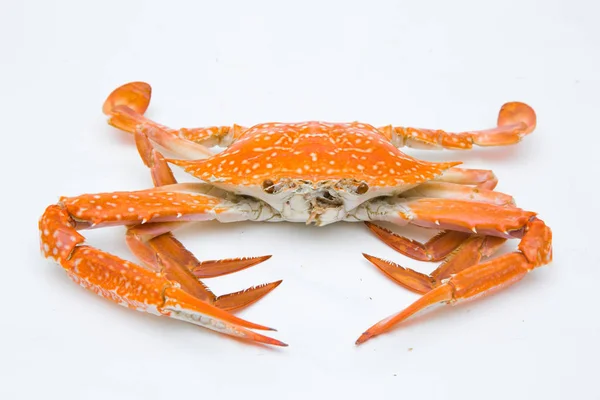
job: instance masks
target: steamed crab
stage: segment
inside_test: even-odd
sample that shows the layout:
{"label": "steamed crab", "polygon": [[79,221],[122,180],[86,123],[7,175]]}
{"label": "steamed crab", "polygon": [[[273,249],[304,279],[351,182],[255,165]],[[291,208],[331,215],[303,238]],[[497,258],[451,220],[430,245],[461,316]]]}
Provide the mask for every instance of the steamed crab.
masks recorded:
{"label": "steamed crab", "polygon": [[[398,150],[402,147],[468,149],[474,145],[494,146],[514,144],[535,129],[536,115],[528,105],[518,102],[503,104],[496,128],[462,133],[388,126],[377,128],[365,123],[329,123],[325,122],[265,123],[248,128],[239,126],[171,129],[143,117],[151,98],[151,86],[142,82],[132,82],[115,89],[102,105],[110,125],[133,134],[143,162],[149,167],[155,187],[144,190],[90,194],[60,198],[59,204],[48,206],[39,222],[42,254],[60,264],[74,281],[105,298],[132,309],[183,320],[222,333],[262,343],[284,346],[283,342],[253,331],[272,329],[234,316],[233,311],[255,302],[279,285],[280,281],[217,297],[200,279],[232,273],[264,261],[270,256],[199,262],[171,233],[179,227],[200,221],[213,220],[224,222],[248,221],[299,222],[321,226],[340,221],[363,222],[383,241],[406,256],[425,261],[444,262],[432,273],[427,275],[364,253],[365,257],[395,282],[423,296],[402,311],[373,325],[358,338],[357,345],[387,330],[424,308],[437,303],[449,303],[484,295],[518,281],[534,268],[550,263],[552,258],[551,231],[534,213],[517,207],[511,196],[493,190],[498,182],[492,171],[458,168],[459,162],[434,163],[415,159]],[[136,264],[85,244],[80,230],[118,225],[126,226],[126,243],[141,264]],[[412,224],[441,231],[425,244],[410,240],[373,223],[381,220],[399,225]],[[198,183],[177,183],[168,164],[176,165],[199,179]],[[520,239],[517,251],[481,262],[491,256],[507,239]],[[178,157],[168,160],[154,147],[155,143]],[[214,145],[226,148],[217,154],[208,149]]]}

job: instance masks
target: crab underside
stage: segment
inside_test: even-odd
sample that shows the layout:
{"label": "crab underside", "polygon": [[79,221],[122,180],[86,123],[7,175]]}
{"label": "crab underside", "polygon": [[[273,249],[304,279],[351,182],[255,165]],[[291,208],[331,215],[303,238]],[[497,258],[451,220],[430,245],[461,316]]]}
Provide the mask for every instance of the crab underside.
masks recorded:
{"label": "crab underside", "polygon": [[[218,332],[266,344],[285,346],[282,342],[254,331],[272,329],[235,317],[234,311],[257,301],[280,284],[281,280],[217,297],[200,279],[230,274],[268,260],[269,256],[199,262],[173,235],[173,230],[200,221],[283,221],[309,223],[320,226],[340,221],[363,222],[376,236],[402,254],[417,260],[442,263],[429,276],[370,255],[362,255],[398,284],[423,296],[404,310],[379,322],[360,335],[357,345],[383,332],[430,305],[442,302],[449,303],[484,295],[520,280],[530,271],[552,261],[551,231],[535,213],[518,208],[512,197],[494,190],[498,181],[492,171],[458,168],[460,162],[436,163],[415,159],[398,150],[402,147],[433,149],[470,149],[474,146],[498,146],[514,144],[533,131],[537,120],[532,108],[516,101],[502,105],[495,129],[457,133],[395,126],[376,127],[361,122],[341,123],[311,122],[261,124],[248,128],[238,125],[173,130],[143,117],[150,101],[151,89],[147,83],[135,82],[120,86],[109,95],[102,108],[112,126],[133,134],[141,159],[150,170],[155,187],[131,192],[110,192],[61,198],[58,204],[47,207],[39,222],[42,254],[60,264],[75,282],[121,305],[141,311],[183,320]],[[119,225],[126,227],[126,244],[141,264],[135,264],[86,244],[80,230]],[[440,231],[427,243],[419,243],[378,226],[374,221],[416,225]],[[177,183],[169,165],[179,166],[199,180],[194,183]],[[495,251],[508,239],[520,239],[517,251],[491,259]],[[167,159],[153,146],[158,145],[178,158]],[[215,154],[208,148],[217,146],[226,148]]]}

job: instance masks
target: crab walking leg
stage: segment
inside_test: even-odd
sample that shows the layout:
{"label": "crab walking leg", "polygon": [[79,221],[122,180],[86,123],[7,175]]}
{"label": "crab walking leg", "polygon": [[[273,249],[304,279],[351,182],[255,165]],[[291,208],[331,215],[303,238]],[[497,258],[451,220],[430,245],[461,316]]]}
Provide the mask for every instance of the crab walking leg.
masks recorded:
{"label": "crab walking leg", "polygon": [[418,300],[402,311],[386,318],[371,327],[360,336],[356,342],[358,346],[371,338],[384,332],[418,312],[439,302],[452,303],[462,300],[470,299],[487,295],[520,281],[526,274],[536,268],[550,263],[552,259],[552,234],[550,228],[546,226],[544,222],[533,216],[525,226],[525,232],[519,245],[518,251],[502,256],[484,263],[475,265],[465,269],[449,278],[446,282],[429,291]]}
{"label": "crab walking leg", "polygon": [[[264,256],[213,260],[209,260],[201,262],[175,238],[169,234],[163,234],[149,241],[148,246],[157,254],[168,254],[173,266],[172,270],[194,285],[202,278],[211,278],[233,273],[256,265],[270,259],[270,255]],[[281,284],[282,280],[254,286],[238,292],[217,296],[213,294],[202,284],[200,285],[210,293],[209,301],[214,305],[225,310],[237,310],[253,304],[265,296]]]}
{"label": "crab walking leg", "polygon": [[498,183],[498,180],[495,174],[490,170],[474,169],[468,169],[453,167],[443,172],[436,180],[438,181],[458,184],[467,185],[474,185],[478,188],[490,190],[494,189]]}
{"label": "crab walking leg", "polygon": [[369,255],[363,253],[363,256],[394,281],[400,285],[419,294],[424,294],[441,284],[443,280],[447,279],[453,275],[471,266],[479,263],[482,258],[491,256],[507,239],[489,236],[471,236],[466,240],[442,262],[437,269],[428,275],[401,266],[393,262]]}
{"label": "crab walking leg", "polygon": [[537,213],[524,210],[517,207],[499,205],[475,201],[434,198],[407,199],[399,197],[376,200],[358,207],[353,214],[353,217],[365,221],[387,221],[402,226],[410,224],[432,229],[454,231],[501,237],[509,239],[522,237],[523,231],[526,224]]}
{"label": "crab walking leg", "polygon": [[[233,273],[256,265],[270,259],[271,255],[262,256],[200,261],[173,236],[171,232],[182,225],[187,225],[188,223],[172,222],[168,223],[153,223],[138,225],[128,229],[126,237],[128,244],[134,253],[139,254],[146,265],[157,266],[156,254],[168,257],[189,269],[196,278],[213,278]],[[138,248],[140,244],[144,248]],[[147,255],[144,251],[148,251]]]}
{"label": "crab walking leg", "polygon": [[507,238],[518,238],[522,236],[525,225],[536,213],[517,208],[475,201],[446,199],[440,198],[424,198],[413,200],[409,200],[397,203],[398,211],[396,221],[404,220],[404,222],[428,228],[462,231]]}
{"label": "crab walking leg", "polygon": [[179,242],[170,232],[162,233],[148,240],[147,237],[154,233],[161,232],[161,228],[169,229],[168,223],[157,223],[155,224],[139,225],[129,229],[126,237],[128,246],[131,250],[143,263],[151,268],[157,268],[160,258],[171,273],[172,278],[177,280],[185,290],[218,307],[227,310],[236,310],[251,305],[269,293],[281,284],[282,280],[251,287],[238,292],[217,296],[212,293],[199,279],[216,277],[236,272],[253,266],[268,260],[271,256],[250,257],[200,261]]}
{"label": "crab walking leg", "polygon": [[[439,198],[405,199],[396,197],[373,202],[359,207],[356,213],[356,217],[363,220],[369,229],[379,237],[382,241],[402,254],[420,261],[440,261],[461,245],[472,233],[504,238],[519,238],[522,234],[522,229],[528,220],[536,214],[518,208],[474,201]],[[387,221],[400,225],[412,224],[427,228],[441,229],[443,231],[424,244],[396,234],[371,222],[375,220]],[[370,209],[376,209],[377,213],[373,214]]]}
{"label": "crab walking leg", "polygon": [[[67,198],[61,198],[61,203],[77,222],[77,228],[85,228],[120,225],[131,225],[126,236],[127,244],[132,251],[148,268],[159,269],[157,256],[163,258],[163,266],[173,278],[181,281],[182,288],[188,291],[204,301],[230,309],[236,309],[253,303],[278,286],[282,281],[272,282],[227,295],[216,297],[199,281],[196,274],[201,275],[203,267],[174,237],[166,235],[185,221],[203,221],[215,219],[225,222],[231,221],[262,220],[272,217],[274,213],[268,207],[255,201],[249,200],[232,203],[219,198],[190,191],[203,185],[177,184],[133,192],[104,193]],[[231,273],[252,266],[269,258],[264,257],[236,259],[209,262],[208,265],[221,264],[208,275]]]}
{"label": "crab walking leg", "polygon": [[532,132],[536,125],[536,115],[533,109],[526,104],[519,102],[509,102],[502,106],[498,116],[497,127],[492,129],[455,133],[451,133],[440,130],[424,129],[408,127],[389,127],[380,129],[391,141],[397,147],[409,147],[423,149],[456,149],[460,150],[471,149],[473,145],[484,146],[503,146],[517,143],[525,136]]}
{"label": "crab walking leg", "polygon": [[77,224],[67,209],[60,205],[51,205],[46,209],[39,222],[41,251],[44,256],[52,259],[63,267],[73,281],[107,299],[126,307],[160,316],[165,316],[186,321],[214,331],[256,342],[279,346],[287,346],[282,342],[249,330],[250,329],[274,330],[273,329],[244,320],[192,296],[166,277],[164,270],[152,271],[95,248],[83,244],[85,240],[77,230]]}
{"label": "crab walking leg", "polygon": [[225,126],[174,130],[155,122],[143,116],[149,105],[152,90],[150,85],[144,82],[132,82],[120,86],[111,93],[103,104],[103,113],[109,116],[108,124],[130,133],[140,131],[147,135],[150,139],[181,157],[192,159],[202,159],[213,155],[206,147],[219,146],[228,146],[244,132],[245,128],[235,125],[231,127]]}
{"label": "crab walking leg", "polygon": [[[148,241],[151,247],[150,252],[166,255],[186,266],[199,278],[210,278],[232,273],[268,260],[271,256],[214,260],[200,262],[178,241],[169,233],[176,229],[189,223],[166,223],[139,225],[129,228],[127,237],[130,247],[134,247],[141,242]],[[146,135],[136,130],[135,135],[137,148],[144,163],[150,169],[155,186],[175,185],[177,182],[169,166],[160,152],[154,149]],[[149,263],[155,265],[156,259]]]}
{"label": "crab walking leg", "polygon": [[150,170],[154,186],[164,186],[178,183],[163,155],[153,147],[147,135],[141,129],[136,129],[134,133],[135,141],[138,152],[143,162]]}
{"label": "crab walking leg", "polygon": [[[201,262],[178,241],[172,234],[173,230],[189,223],[170,222],[168,223],[153,223],[133,226],[127,230],[126,239],[129,248],[145,265],[151,268],[159,268],[159,258],[170,260],[165,263],[180,283],[186,287],[188,292],[223,309],[231,310],[245,307],[256,302],[278,286],[282,280],[249,288],[242,291],[221,296],[215,296],[199,279],[219,276],[235,272],[258,264],[270,258],[270,256],[213,260]],[[135,136],[136,146],[145,165],[150,168],[155,186],[173,185],[178,183],[161,153],[154,149],[147,136],[136,129]]]}
{"label": "crab walking leg", "polygon": [[387,229],[370,222],[366,221],[365,224],[378,238],[398,252],[406,256],[419,261],[440,261],[453,251],[471,235],[469,233],[452,231],[447,231],[441,232],[433,237],[424,244],[420,242],[396,234]]}
{"label": "crab walking leg", "polygon": [[423,197],[444,198],[462,200],[470,200],[483,202],[500,205],[515,206],[515,201],[512,196],[496,191],[480,188],[476,188],[459,184],[442,182],[427,182],[402,193],[402,197],[412,198]]}
{"label": "crab walking leg", "polygon": [[[258,264],[265,261],[272,256],[268,256],[215,260],[201,262],[178,241],[170,232],[164,233],[147,241],[143,239],[143,229],[152,225],[162,225],[160,224],[150,224],[129,229],[127,236],[127,243],[132,252],[147,266],[152,269],[164,269],[167,278],[178,282],[183,290],[206,302],[226,310],[234,310],[249,306],[265,296],[281,284],[282,280],[251,287],[238,292],[217,296],[199,279],[218,276],[238,271]],[[219,267],[210,269],[214,264]]]}
{"label": "crab walking leg", "polygon": [[[450,175],[451,178],[455,177],[455,183],[439,182],[429,182],[404,192],[401,196],[412,198],[439,198],[451,200],[463,200],[487,203],[503,206],[515,206],[514,197],[502,193],[480,187],[476,188],[465,186],[460,183],[489,183],[487,172],[491,173],[491,171],[477,170],[463,170],[468,174],[462,174],[462,171],[456,171],[457,176]],[[365,225],[384,242],[397,251],[411,258],[421,261],[440,261],[457,248],[468,237],[467,233],[454,231],[442,232],[435,236],[425,244],[396,234],[386,229],[367,221]]]}

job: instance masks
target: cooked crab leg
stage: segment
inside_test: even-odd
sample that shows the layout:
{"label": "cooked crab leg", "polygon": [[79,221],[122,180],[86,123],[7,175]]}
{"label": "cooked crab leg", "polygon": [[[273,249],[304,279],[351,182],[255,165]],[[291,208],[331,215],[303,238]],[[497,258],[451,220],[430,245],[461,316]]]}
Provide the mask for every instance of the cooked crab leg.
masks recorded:
{"label": "cooked crab leg", "polygon": [[371,338],[384,332],[421,310],[440,302],[451,303],[463,300],[484,296],[492,293],[519,281],[529,272],[536,268],[552,262],[552,234],[550,228],[546,226],[544,222],[533,216],[524,226],[525,232],[519,245],[519,250],[484,263],[475,265],[465,269],[450,277],[447,281],[424,294],[421,298],[402,311],[383,320],[374,325],[362,334],[356,342],[357,345],[363,343]]}
{"label": "cooked crab leg", "polygon": [[[526,222],[537,214],[512,206],[505,206],[475,201],[440,198],[430,198],[408,199],[396,197],[387,199],[375,200],[368,204],[359,206],[353,214],[353,218],[365,221],[387,221],[401,226],[409,224],[440,230],[448,230],[509,238],[521,238]],[[376,214],[372,210],[377,210]]]}
{"label": "cooked crab leg", "polygon": [[413,259],[421,261],[440,261],[457,248],[463,242],[470,237],[469,233],[453,231],[444,231],[434,236],[424,244],[415,240],[404,237],[396,234],[387,229],[366,221],[365,225],[386,244],[402,254]]}
{"label": "cooked crab leg", "polygon": [[406,288],[420,294],[426,293],[441,284],[444,280],[461,271],[473,265],[478,264],[483,257],[490,257],[507,239],[490,236],[471,236],[466,240],[454,251],[450,253],[435,271],[428,275],[401,266],[395,263],[363,253],[362,255],[389,277],[397,283]]}
{"label": "cooked crab leg", "polygon": [[516,204],[513,197],[500,192],[482,188],[467,186],[461,184],[441,182],[427,182],[407,191],[403,192],[402,196],[407,198],[412,197],[426,197],[445,198],[463,200],[471,200],[501,205],[506,205],[511,206]]}
{"label": "cooked crab leg", "polygon": [[536,125],[536,116],[534,110],[526,104],[519,102],[510,102],[502,105],[498,118],[497,127],[492,129],[455,133],[451,133],[440,130],[436,130],[407,127],[394,127],[390,129],[383,128],[382,131],[392,142],[397,147],[408,147],[424,149],[470,149],[473,145],[484,146],[503,146],[517,143],[525,136],[533,131]]}
{"label": "cooked crab leg", "polygon": [[[190,253],[169,233],[182,225],[187,221],[203,221],[215,219],[222,221],[264,220],[273,216],[272,211],[264,205],[250,200],[234,203],[193,191],[194,188],[202,188],[203,184],[177,184],[132,192],[118,192],[87,195],[70,198],[62,197],[61,201],[69,212],[76,218],[78,227],[95,227],[119,225],[130,225],[126,237],[127,243],[132,252],[148,267],[157,267],[157,256],[181,263],[181,267],[187,270],[188,288],[195,286],[194,293],[200,295],[201,289],[190,278],[209,277],[235,272],[267,260],[270,256],[209,261],[201,263]],[[237,294],[227,295],[228,307],[238,308],[251,304],[279,285],[281,280],[267,284],[251,288]],[[225,301],[206,293],[205,299],[219,304]],[[175,269],[174,262],[168,265]],[[239,303],[233,304],[237,298]]]}
{"label": "cooked crab leg", "polygon": [[526,222],[537,214],[517,208],[475,201],[438,198],[423,198],[396,203],[398,210],[395,216],[395,223],[410,223],[421,227],[477,233],[508,238],[518,238],[522,236]]}
{"label": "cooked crab leg", "polygon": [[183,290],[177,283],[170,281],[164,268],[158,271],[152,271],[95,248],[83,244],[85,239],[77,231],[77,222],[64,205],[53,205],[48,207],[39,222],[41,240],[40,244],[42,253],[45,257],[52,258],[65,269],[69,277],[82,286],[98,294],[123,306],[161,316],[165,316],[182,320],[225,334],[261,343],[279,346],[286,346],[284,342],[253,332],[248,329],[274,330],[267,327],[246,321],[201,300]]}
{"label": "cooked crab leg", "polygon": [[[249,202],[238,205],[221,199],[192,191],[196,187],[202,188],[202,185],[184,184],[177,184],[147,190],[86,195],[71,198],[61,197],[61,210],[70,218],[74,227],[80,229],[104,226],[121,225],[133,225],[128,232],[128,243],[138,257],[151,269],[162,272],[164,278],[178,283],[182,290],[207,304],[229,310],[236,309],[251,304],[279,285],[280,281],[219,297],[214,296],[178,258],[187,251],[181,246],[173,250],[173,240],[166,240],[168,233],[184,221],[191,221],[217,219],[224,221],[234,221],[267,218],[271,216],[264,206]],[[224,266],[217,272],[229,272],[253,265],[263,260],[265,257],[246,261],[242,259],[221,262]],[[151,239],[148,244],[138,240],[144,236]],[[154,247],[159,245],[168,246],[168,249]],[[151,248],[151,252],[146,251]]]}
{"label": "cooked crab leg", "polygon": [[[170,232],[190,222],[162,222],[131,226],[127,231],[126,240],[131,251],[143,262],[150,267],[155,269],[158,265],[158,257],[164,259],[168,257],[171,261],[172,268],[185,269],[177,273],[187,282],[190,292],[195,292],[197,296],[224,309],[236,309],[247,306],[257,301],[279,285],[281,281],[274,282],[250,288],[239,292],[217,297],[206,287],[192,278],[210,278],[236,272],[267,260],[272,256],[237,258],[199,262]],[[154,186],[172,185],[178,183],[169,166],[162,155],[151,145],[149,138],[137,129],[135,135],[135,142],[144,164],[151,170]]]}
{"label": "cooked crab leg", "polygon": [[153,141],[181,157],[192,159],[203,159],[213,155],[207,147],[218,146],[227,146],[243,133],[244,128],[236,125],[232,127],[227,126],[184,129],[175,130],[155,122],[143,116],[149,105],[152,91],[150,85],[144,82],[132,82],[123,85],[114,90],[108,97],[103,106],[103,112],[110,117],[108,123],[117,128],[130,133],[140,132],[146,135]]}
{"label": "cooked crab leg", "polygon": [[174,176],[172,171],[165,159],[164,156],[153,147],[147,135],[141,129],[136,129],[134,133],[135,141],[138,152],[145,165],[150,169],[153,182],[155,186],[164,186],[178,183]]}
{"label": "cooked crab leg", "polygon": [[165,223],[152,223],[136,225],[128,229],[126,236],[127,243],[133,253],[137,255],[145,265],[157,266],[157,254],[163,258],[168,257],[186,267],[198,278],[211,278],[230,274],[253,266],[270,259],[271,255],[253,257],[235,258],[215,260],[200,261],[179,242],[171,233],[182,224],[187,225],[188,223],[169,222]]}
{"label": "cooked crab leg", "polygon": [[[61,197],[61,202],[77,222],[77,228],[84,228],[120,225],[133,225],[128,229],[127,243],[132,252],[149,268],[158,268],[158,257],[163,257],[163,268],[182,281],[182,287],[202,300],[231,309],[243,307],[253,303],[279,285],[281,280],[217,298],[200,282],[193,271],[202,274],[203,266],[178,242],[171,236],[164,236],[184,221],[204,221],[214,219],[225,221],[260,220],[271,217],[268,207],[250,201],[234,204],[215,197],[189,191],[189,189],[202,185],[180,184],[133,192],[122,192],[85,195],[72,198]],[[220,264],[217,273],[229,273],[258,264],[268,258],[260,257],[247,259],[234,259],[212,262],[208,264]],[[182,264],[175,261],[188,263]],[[186,264],[192,269],[187,269]]]}
{"label": "cooked crab leg", "polygon": [[127,236],[127,244],[131,251],[147,266],[152,269],[157,269],[161,267],[161,262],[167,278],[178,282],[183,290],[204,301],[223,309],[230,310],[239,309],[251,305],[266,295],[281,284],[281,280],[248,288],[238,292],[217,296],[198,279],[219,276],[235,272],[259,264],[272,256],[229,259],[201,262],[190,252],[170,233],[164,233],[147,241],[142,236],[146,225],[129,229]]}
{"label": "cooked crab leg", "polygon": [[478,188],[492,190],[496,187],[498,180],[495,174],[491,170],[473,169],[469,169],[453,167],[443,172],[436,180],[438,181],[458,184],[467,185],[474,185]]}

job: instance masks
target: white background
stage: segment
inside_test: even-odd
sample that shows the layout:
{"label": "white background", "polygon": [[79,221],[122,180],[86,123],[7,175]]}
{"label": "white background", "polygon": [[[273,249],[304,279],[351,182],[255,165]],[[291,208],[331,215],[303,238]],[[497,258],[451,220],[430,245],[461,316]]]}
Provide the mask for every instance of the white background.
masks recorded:
{"label": "white background", "polygon": [[[2,250],[0,344],[0,399],[55,397],[65,399],[289,398],[400,399],[452,398],[469,399],[599,399],[600,326],[597,299],[600,270],[598,259],[598,203],[600,79],[600,32],[595,1],[478,1],[264,2],[103,2],[59,1],[2,1],[0,16],[0,63]],[[153,85],[153,99],[147,116],[173,127],[307,120],[361,120],[376,125],[395,124],[455,130],[493,127],[500,104],[514,99],[532,104],[538,115],[538,129],[517,146],[461,152],[409,152],[431,160],[463,160],[466,167],[494,169],[500,180],[497,189],[515,196],[520,206],[535,211],[554,229],[554,262],[501,293],[464,306],[440,308],[356,348],[353,341],[370,325],[418,298],[390,281],[360,256],[363,251],[429,272],[435,265],[412,262],[377,240],[362,224],[337,224],[319,229],[296,224],[202,224],[181,232],[180,239],[202,259],[272,254],[274,258],[252,269],[207,282],[219,295],[278,278],[285,282],[263,300],[238,315],[279,329],[275,336],[291,345],[281,349],[250,345],[184,323],[134,312],[110,303],[70,282],[63,270],[39,255],[37,221],[45,207],[63,195],[147,188],[152,181],[138,156],[131,136],[107,126],[100,108],[107,94],[119,84],[140,79]],[[132,260],[120,228],[85,233],[92,244]],[[421,240],[429,237],[425,230],[409,229],[405,232]]]}

